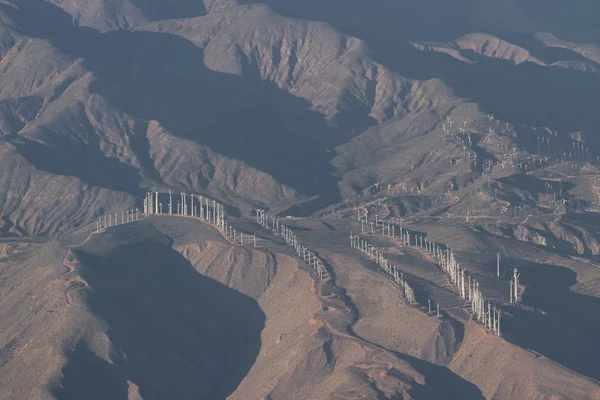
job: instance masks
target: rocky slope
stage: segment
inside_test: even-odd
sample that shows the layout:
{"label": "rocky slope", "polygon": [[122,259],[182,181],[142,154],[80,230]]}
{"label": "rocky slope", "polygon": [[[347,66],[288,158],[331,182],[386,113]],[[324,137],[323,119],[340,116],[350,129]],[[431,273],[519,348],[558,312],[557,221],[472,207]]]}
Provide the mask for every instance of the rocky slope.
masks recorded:
{"label": "rocky slope", "polygon": [[[599,143],[597,137],[600,54],[596,2],[582,0],[574,7],[557,0],[551,6],[535,1],[351,1],[227,0],[86,0],[0,0],[0,246],[0,398],[75,399],[230,398],[234,399],[355,398],[598,398],[595,338],[599,291],[597,223]],[[409,306],[391,281],[359,254],[349,253],[347,235],[362,228],[353,220],[357,213],[396,222],[450,247],[486,289],[484,294],[505,313],[505,337],[492,337],[468,317],[468,304],[457,297],[438,268],[419,251],[378,238],[416,284],[419,305]],[[98,217],[141,207],[141,197],[149,190],[195,193],[221,201],[239,229],[259,232],[259,249],[231,245],[214,230],[188,219],[157,218],[109,230],[72,249],[86,238]],[[288,221],[327,265],[330,279],[316,283],[284,244],[249,220],[256,206],[282,215],[315,217]],[[506,302],[508,281],[514,268],[522,272],[522,300],[515,305]],[[424,311],[428,297],[444,305],[440,319]],[[502,252],[502,276],[495,275],[495,253]]]}
{"label": "rocky slope", "polygon": [[[320,200],[304,212],[340,199],[379,180],[402,185],[395,177],[432,181],[460,153],[447,145],[442,137],[442,118],[467,119],[474,130],[486,130],[479,106],[455,97],[455,93],[472,97],[494,111],[485,98],[456,86],[464,73],[416,75],[378,51],[379,37],[392,28],[386,21],[378,25],[355,21],[357,30],[337,29],[337,21],[327,12],[317,22],[285,17],[262,5],[207,4],[204,10],[192,11],[187,3],[169,8],[148,2],[92,2],[85,6],[69,2],[49,3],[31,0],[2,6],[4,38],[2,56],[2,140],[12,157],[21,157],[34,168],[81,183],[55,185],[71,199],[103,188],[119,192],[84,208],[75,201],[61,208],[80,208],[81,218],[56,210],[67,226],[58,226],[41,214],[17,213],[8,200],[2,203],[7,229],[28,234],[63,231],[112,207],[111,203],[127,205],[145,189],[170,188],[199,192],[226,200],[245,212],[255,204],[281,209],[319,196]],[[452,44],[421,47],[417,53],[401,46],[398,51],[420,63],[420,55],[446,48],[465,66],[474,62],[461,52],[471,49],[487,59],[496,58],[553,69],[557,62],[571,62],[567,53],[557,53],[553,61],[536,54],[568,45],[549,40],[528,51],[526,41],[517,46],[496,37],[497,32],[457,36]],[[575,61],[593,68],[594,46],[586,48],[586,61]],[[296,16],[285,4],[274,4],[275,10]],[[22,183],[33,179],[23,171],[23,176],[12,175]],[[510,118],[512,110],[498,108],[498,113]],[[39,199],[29,209],[47,207]],[[417,43],[417,34],[412,33],[412,43]],[[170,151],[155,149],[161,144]],[[568,127],[567,120],[555,122]],[[403,39],[407,32],[395,32]],[[591,123],[587,114],[582,122]]]}

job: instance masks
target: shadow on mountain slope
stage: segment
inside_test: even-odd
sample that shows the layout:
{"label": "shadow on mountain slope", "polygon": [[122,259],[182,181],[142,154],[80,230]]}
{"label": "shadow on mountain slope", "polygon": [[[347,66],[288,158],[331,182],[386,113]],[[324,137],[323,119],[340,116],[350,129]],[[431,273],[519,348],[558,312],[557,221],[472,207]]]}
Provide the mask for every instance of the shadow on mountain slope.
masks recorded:
{"label": "shadow on mountain slope", "polygon": [[600,299],[571,292],[568,287],[577,283],[576,274],[568,268],[551,265],[533,264],[526,264],[519,267],[521,283],[527,286],[522,298],[522,303],[537,310],[531,311],[520,308],[508,308],[502,318],[502,330],[506,338],[520,346],[534,350],[574,371],[595,379],[600,379],[600,371],[597,366],[597,361],[600,357],[600,350],[597,345],[597,339],[600,334]]}
{"label": "shadow on mountain slope", "polygon": [[198,17],[206,14],[206,9],[202,1],[194,0],[171,0],[167,2],[160,0],[130,0],[133,5],[140,9],[146,18],[153,21],[169,19],[189,18]]}
{"label": "shadow on mountain slope", "polygon": [[521,174],[515,174],[495,180],[496,195],[498,199],[509,202],[513,205],[527,205],[533,209],[537,208],[540,204],[541,199],[543,195],[549,195],[554,190],[561,196],[566,195],[576,186],[570,182],[562,182],[554,183],[553,189],[547,188],[548,181],[531,175]]}
{"label": "shadow on mountain slope", "polygon": [[[457,96],[471,99],[500,118],[516,125],[545,126],[560,130],[579,130],[590,129],[600,123],[600,118],[594,110],[600,88],[600,75],[558,67],[545,67],[530,63],[515,65],[512,61],[486,57],[471,53],[468,58],[475,58],[476,64],[467,64],[445,53],[416,50],[409,42],[414,41],[446,42],[471,32],[486,32],[498,36],[506,41],[531,48],[534,56],[554,62],[557,58],[581,60],[582,56],[567,49],[547,48],[530,35],[537,31],[535,26],[525,28],[502,23],[492,23],[484,17],[478,18],[474,13],[474,2],[468,0],[446,1],[433,0],[400,2],[392,0],[379,0],[374,3],[360,0],[351,0],[342,8],[336,0],[323,1],[311,0],[299,3],[291,0],[242,0],[244,4],[267,3],[276,11],[291,17],[328,22],[340,31],[364,40],[372,51],[375,59],[402,76],[419,80],[439,78],[451,87]],[[559,36],[569,31],[595,32],[594,38],[598,36],[595,16],[600,10],[600,3],[589,0],[579,0],[587,14],[566,3],[553,8],[542,5],[537,7],[521,4],[548,32],[557,31]],[[504,9],[507,15],[494,14],[493,18],[517,19],[515,14]],[[495,7],[491,1],[482,7]],[[573,16],[566,24],[565,15]],[[579,40],[589,43],[583,36]]]}
{"label": "shadow on mountain slope", "polygon": [[508,60],[479,56],[475,64],[466,64],[444,53],[418,51],[409,46],[404,46],[393,53],[388,53],[386,44],[381,44],[376,52],[383,62],[402,75],[421,80],[440,78],[450,86],[458,96],[470,98],[480,104],[484,109],[493,111],[497,117],[517,125],[545,126],[559,130],[582,130],[591,128],[600,122],[600,117],[593,111],[600,88],[600,75],[557,67],[545,67],[530,63],[515,64]]}
{"label": "shadow on mountain slope", "polygon": [[109,329],[107,333],[112,344],[109,356],[112,364],[107,363],[80,346],[76,347],[64,369],[60,388],[55,389],[55,394],[60,400],[83,398],[79,389],[84,381],[91,387],[104,387],[102,394],[112,393],[116,399],[127,398],[127,380],[138,385],[142,398],[177,399],[187,398],[208,399],[222,399],[234,391],[254,363],[261,346],[261,334],[266,317],[253,299],[198,273],[187,260],[167,244],[164,239],[150,238],[134,244],[119,246],[105,256],[79,250],[77,254],[82,264],[81,275],[89,283],[90,289],[85,291],[88,308],[108,324]]}
{"label": "shadow on mountain slope", "polygon": [[344,2],[343,7],[337,0],[308,0],[301,2],[293,0],[237,0],[243,4],[263,3],[270,5],[276,12],[295,18],[327,22],[348,34],[367,39],[390,37],[396,40],[441,42],[448,41],[469,33],[482,32],[500,36],[521,35],[531,35],[537,32],[549,32],[562,39],[580,43],[593,43],[600,44],[600,33],[597,28],[597,16],[600,12],[600,3],[594,0],[576,0],[571,3],[566,3],[560,0],[519,0],[515,2],[458,0],[449,1],[431,0],[408,1],[382,0],[367,1],[361,0],[349,0]]}
{"label": "shadow on mountain slope", "polygon": [[418,372],[426,377],[426,385],[418,390],[418,394],[422,395],[426,399],[432,399],[437,398],[463,400],[483,400],[484,397],[480,389],[474,384],[463,378],[452,371],[447,367],[435,364],[406,354],[398,353],[394,353],[401,359],[406,361]]}
{"label": "shadow on mountain slope", "polygon": [[[273,84],[262,80],[256,66],[246,62],[243,76],[213,72],[205,67],[201,50],[185,39],[174,35],[151,32],[131,32],[123,31],[101,34],[89,28],[79,28],[72,25],[68,14],[40,0],[24,0],[19,12],[11,11],[27,34],[49,40],[67,55],[84,59],[86,68],[97,78],[92,85],[92,90],[109,100],[113,106],[143,120],[157,120],[164,127],[178,136],[199,142],[226,156],[241,160],[258,169],[268,173],[280,182],[288,185],[305,195],[319,195],[321,200],[336,201],[339,195],[330,160],[335,153],[334,148],[349,138],[339,130],[328,125],[321,114],[311,111],[308,102],[279,89]],[[85,180],[86,170],[81,170],[78,176]],[[32,158],[34,164],[41,163]]]}
{"label": "shadow on mountain slope", "polygon": [[103,187],[126,192],[140,197],[144,191],[138,189],[141,178],[137,170],[130,165],[122,163],[116,158],[109,158],[104,155],[99,147],[93,147],[78,141],[55,139],[52,146],[45,145],[37,141],[19,137],[13,142],[23,156],[38,168],[59,175],[74,176],[79,177],[82,181],[91,185]]}
{"label": "shadow on mountain slope", "polygon": [[128,385],[126,380],[120,374],[119,368],[105,360],[95,355],[83,342],[79,342],[73,350],[68,355],[69,362],[62,370],[63,377],[60,386],[53,388],[53,395],[59,400],[78,400],[82,399],[91,400],[103,400],[107,399],[116,400],[128,400]]}
{"label": "shadow on mountain slope", "polygon": [[447,1],[431,0],[410,1],[382,0],[368,1],[360,0],[348,0],[342,4],[335,0],[308,0],[301,2],[290,0],[238,0],[243,4],[265,3],[272,7],[274,11],[292,18],[327,22],[345,33],[364,39],[370,44],[370,39],[379,40],[385,36],[395,40],[447,41],[473,31],[473,27],[479,25],[481,32],[490,27],[483,22],[473,19],[469,12],[469,8],[472,3],[468,0]]}

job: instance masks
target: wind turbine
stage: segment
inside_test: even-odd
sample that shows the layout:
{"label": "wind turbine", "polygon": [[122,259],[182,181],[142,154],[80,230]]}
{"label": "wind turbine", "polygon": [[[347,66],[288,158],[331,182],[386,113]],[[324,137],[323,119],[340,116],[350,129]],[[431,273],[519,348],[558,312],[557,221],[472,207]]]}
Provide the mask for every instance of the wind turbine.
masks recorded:
{"label": "wind turbine", "polygon": [[159,211],[159,207],[158,194],[159,194],[158,190],[155,190],[155,196],[156,202],[155,200],[156,213],[160,213]]}
{"label": "wind turbine", "polygon": [[500,252],[498,252],[497,255],[497,277],[501,276],[500,275]]}
{"label": "wind turbine", "polygon": [[[520,276],[520,275],[515,267],[513,274],[513,282],[511,282],[511,291],[514,297],[514,301],[516,302],[519,300],[518,295],[518,279]],[[514,284],[514,289],[512,289],[512,285]],[[512,303],[512,298],[511,301]]]}
{"label": "wind turbine", "polygon": [[178,214],[183,215],[184,215],[184,203],[185,205],[184,196],[184,192],[180,192],[180,198],[181,196],[179,211],[178,209]]}

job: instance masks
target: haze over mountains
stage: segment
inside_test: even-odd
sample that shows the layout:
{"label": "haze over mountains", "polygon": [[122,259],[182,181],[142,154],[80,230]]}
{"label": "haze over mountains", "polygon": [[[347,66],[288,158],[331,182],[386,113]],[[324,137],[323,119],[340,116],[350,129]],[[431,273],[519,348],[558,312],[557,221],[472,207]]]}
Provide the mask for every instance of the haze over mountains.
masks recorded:
{"label": "haze over mountains", "polygon": [[[0,247],[0,399],[208,399],[445,398],[600,398],[596,362],[600,287],[598,221],[600,50],[599,3],[589,0],[416,0],[263,0],[0,0]],[[402,262],[419,283],[421,306],[431,297],[450,310],[437,320],[406,304],[395,286],[366,260],[347,253],[347,234],[357,231],[356,210],[400,222],[455,250],[498,303],[507,296],[507,284],[513,266],[523,272],[523,304],[506,310],[506,339],[493,338],[472,322],[433,264],[408,250]],[[99,217],[141,207],[141,197],[150,190],[194,193],[222,202],[237,228],[259,233],[259,249],[234,246],[213,229],[196,222],[157,217],[87,238]],[[263,208],[273,215],[307,217],[293,222],[307,244],[317,249],[335,282],[326,296],[281,241],[251,223],[254,208]],[[495,278],[495,253],[503,253],[503,279]],[[329,313],[346,311],[349,317],[333,324]]]}
{"label": "haze over mountains", "polygon": [[[594,29],[580,11],[556,9],[565,21],[545,9],[538,17],[529,2],[381,2],[374,4],[356,1],[343,7],[330,2],[251,4],[180,2],[47,2],[30,0],[2,5],[3,27],[2,125],[5,169],[22,162],[37,169],[34,173],[22,167],[1,186],[36,205],[37,216],[29,215],[22,201],[5,197],[2,207],[6,228],[29,234],[62,230],[56,216],[67,216],[71,224],[82,224],[96,212],[140,195],[140,187],[184,187],[230,200],[238,207],[261,204],[280,209],[319,194],[322,206],[340,199],[338,183],[345,197],[381,178],[383,164],[387,178],[408,172],[410,166],[426,155],[412,146],[413,139],[439,129],[439,119],[461,106],[477,121],[479,108],[511,123],[547,127],[561,132],[584,131],[588,137],[598,123],[593,101],[599,88],[597,46]],[[59,205],[49,206],[29,184],[49,173],[65,195]],[[352,150],[392,142],[383,153]],[[157,147],[166,140],[179,151],[161,152]],[[372,167],[357,173],[356,166],[366,164]],[[586,36],[582,44],[568,42]],[[410,158],[401,152],[408,147]],[[469,105],[470,98],[480,106]]]}

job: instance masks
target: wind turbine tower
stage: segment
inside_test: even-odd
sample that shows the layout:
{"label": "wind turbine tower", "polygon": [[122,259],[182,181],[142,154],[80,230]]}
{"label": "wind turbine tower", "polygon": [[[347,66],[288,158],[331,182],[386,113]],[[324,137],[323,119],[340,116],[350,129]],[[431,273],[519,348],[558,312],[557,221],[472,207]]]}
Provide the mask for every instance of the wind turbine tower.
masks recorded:
{"label": "wind turbine tower", "polygon": [[514,300],[516,303],[519,299],[518,294],[518,279],[520,276],[520,274],[518,274],[518,271],[515,267],[513,275],[514,280],[513,285],[514,283],[513,295],[514,293]]}
{"label": "wind turbine tower", "polygon": [[498,252],[497,255],[497,277],[501,276],[500,275],[500,252]]}

